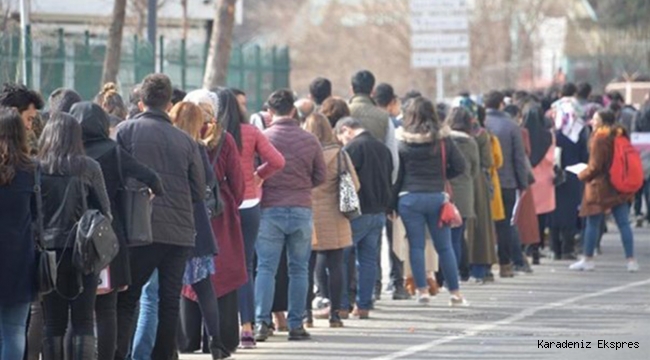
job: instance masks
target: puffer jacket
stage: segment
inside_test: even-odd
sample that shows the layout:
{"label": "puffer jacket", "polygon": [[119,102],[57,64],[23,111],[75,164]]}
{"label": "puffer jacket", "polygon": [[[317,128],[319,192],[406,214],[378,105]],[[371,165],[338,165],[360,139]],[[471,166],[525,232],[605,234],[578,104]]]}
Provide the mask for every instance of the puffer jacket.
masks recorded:
{"label": "puffer jacket", "polygon": [[187,134],[173,126],[169,117],[166,113],[156,110],[148,110],[136,116],[133,120],[122,122],[117,128],[116,138],[118,143],[137,160],[155,171],[161,177],[166,196],[153,199],[152,227],[154,243],[191,247],[195,245],[195,229],[193,211],[193,203],[204,200],[206,187],[204,170],[198,144]]}
{"label": "puffer jacket", "polygon": [[465,169],[462,174],[450,180],[450,183],[453,190],[453,200],[463,218],[476,218],[474,203],[474,179],[479,173],[479,153],[478,146],[473,137],[463,132],[452,130],[449,136],[453,141],[463,155],[466,161]]}

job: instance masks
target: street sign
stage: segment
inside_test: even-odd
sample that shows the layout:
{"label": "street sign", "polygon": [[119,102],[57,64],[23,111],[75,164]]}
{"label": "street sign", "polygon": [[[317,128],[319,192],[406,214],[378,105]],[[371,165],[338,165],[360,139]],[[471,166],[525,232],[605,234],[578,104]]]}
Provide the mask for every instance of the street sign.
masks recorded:
{"label": "street sign", "polygon": [[411,14],[411,27],[412,33],[425,32],[445,31],[452,30],[459,31],[457,30],[467,31],[469,27],[468,19],[466,15],[457,15],[449,16],[445,15],[419,14]]}
{"label": "street sign", "polygon": [[411,13],[434,12],[457,11],[463,11],[467,10],[468,6],[468,0],[410,0],[410,9]]}
{"label": "street sign", "polygon": [[440,68],[463,67],[468,67],[470,64],[469,52],[465,51],[460,51],[458,52],[413,52],[411,58],[411,64],[413,68]]}
{"label": "street sign", "polygon": [[414,50],[447,49],[467,49],[469,46],[469,35],[466,33],[442,34],[414,33],[411,37],[411,49]]}

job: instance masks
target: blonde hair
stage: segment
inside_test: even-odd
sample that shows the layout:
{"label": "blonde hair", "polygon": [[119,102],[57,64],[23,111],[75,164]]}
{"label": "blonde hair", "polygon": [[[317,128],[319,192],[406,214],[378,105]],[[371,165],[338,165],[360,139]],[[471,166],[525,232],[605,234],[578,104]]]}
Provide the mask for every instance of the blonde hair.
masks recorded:
{"label": "blonde hair", "polygon": [[192,137],[195,141],[201,141],[201,131],[204,121],[204,112],[200,107],[190,102],[183,101],[176,104],[172,109],[169,114],[173,124],[178,128],[182,130]]}
{"label": "blonde hair", "polygon": [[304,130],[316,136],[319,141],[322,145],[326,145],[335,143],[332,126],[330,124],[329,120],[323,115],[319,113],[315,112],[307,117],[303,126]]}
{"label": "blonde hair", "polygon": [[127,108],[121,96],[118,91],[118,88],[116,84],[112,82],[107,82],[103,87],[99,94],[95,97],[95,102],[99,105],[110,115],[116,116],[122,120],[125,120],[128,114]]}

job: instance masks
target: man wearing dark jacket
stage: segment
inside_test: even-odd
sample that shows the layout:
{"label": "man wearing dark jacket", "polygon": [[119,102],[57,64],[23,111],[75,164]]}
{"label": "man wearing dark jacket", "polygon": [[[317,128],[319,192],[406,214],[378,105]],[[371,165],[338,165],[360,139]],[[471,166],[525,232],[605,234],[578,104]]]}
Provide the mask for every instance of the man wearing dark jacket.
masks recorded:
{"label": "man wearing dark jacket", "polygon": [[517,197],[517,190],[523,191],[529,186],[529,161],[525,151],[521,129],[509,115],[502,111],[504,107],[504,95],[497,91],[492,91],[485,96],[486,115],[486,126],[499,140],[503,155],[503,165],[498,171],[502,193],[503,202],[506,215],[505,219],[495,222],[498,240],[498,254],[500,265],[500,277],[514,277],[511,262],[519,254],[513,254],[511,250],[520,248],[519,239],[514,232],[515,230],[511,223],[513,212]]}
{"label": "man wearing dark jacket", "polygon": [[289,340],[309,340],[311,335],[304,329],[302,322],[305,310],[308,290],[308,271],[311,249],[313,223],[311,193],[313,189],[325,181],[326,167],[321,146],[316,137],[300,128],[299,122],[293,118],[296,112],[293,95],[290,90],[279,90],[271,94],[267,102],[273,118],[271,125],[264,133],[272,144],[286,159],[285,168],[263,183],[262,213],[256,248],[258,262],[255,283],[256,341],[266,341],[270,334],[271,314],[275,289],[275,278],[282,251],[286,247],[289,271],[288,310]]}
{"label": "man wearing dark jacket", "polygon": [[159,272],[159,318],[156,340],[152,355],[153,359],[169,360],[174,357],[180,295],[186,261],[194,244],[195,232],[193,212],[193,203],[203,199],[206,187],[203,167],[198,145],[191,137],[173,126],[166,112],[171,106],[172,87],[169,78],[162,74],[151,74],[143,80],[140,90],[143,112],[130,121],[123,122],[117,127],[116,141],[138,161],[160,174],[165,192],[164,197],[154,199],[152,216],[153,244],[131,248],[131,268],[132,284],[127,291],[120,293],[118,300],[118,347],[115,359],[126,359],[133,331],[135,310],[143,286],[150,278],[155,269]]}
{"label": "man wearing dark jacket", "polygon": [[[373,288],[378,275],[376,263],[381,236],[386,217],[386,212],[391,201],[393,164],[390,150],[365,129],[360,121],[348,116],[337,123],[335,132],[338,138],[344,145],[344,149],[348,152],[357,173],[361,187],[359,194],[362,215],[351,221],[353,236],[353,244],[355,248],[358,266],[357,296],[355,314],[361,319],[367,319],[372,305]],[[344,286],[343,304],[349,297],[345,295],[348,286]],[[351,248],[345,249],[346,259],[351,254]],[[341,307],[345,309],[345,303]]]}

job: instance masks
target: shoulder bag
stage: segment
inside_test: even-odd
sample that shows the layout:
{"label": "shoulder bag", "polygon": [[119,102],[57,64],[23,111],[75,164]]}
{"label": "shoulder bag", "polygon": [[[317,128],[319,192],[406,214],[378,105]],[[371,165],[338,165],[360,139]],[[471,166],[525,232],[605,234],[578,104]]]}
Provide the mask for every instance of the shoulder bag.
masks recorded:
{"label": "shoulder bag", "polygon": [[361,216],[360,200],[355,188],[354,182],[349,170],[349,164],[345,155],[345,150],[341,149],[340,150],[337,156],[337,160],[339,196],[339,207],[342,214],[347,218],[351,220]]}
{"label": "shoulder bag", "polygon": [[120,184],[117,195],[117,209],[118,213],[113,216],[120,216],[123,224],[126,241],[129,247],[135,247],[153,244],[153,239],[151,219],[152,213],[152,206],[148,187],[137,187],[127,184],[123,177],[121,154],[121,150],[118,145],[116,148],[118,173]]}
{"label": "shoulder bag", "polygon": [[50,293],[55,290],[57,281],[57,271],[56,252],[45,249],[44,239],[43,212],[41,185],[41,171],[40,164],[37,163],[34,172],[34,192],[36,207],[35,237],[36,241],[37,280],[38,292],[42,296]]}
{"label": "shoulder bag", "polygon": [[[225,206],[220,194],[220,179],[217,177],[216,181],[212,184],[208,184],[206,190],[206,197],[205,201],[208,209],[208,214],[211,219],[215,218],[222,214]],[[216,150],[215,155],[211,163],[213,170],[216,165],[218,160],[225,140],[226,134],[225,130],[222,130]]]}
{"label": "shoulder bag", "polygon": [[454,228],[462,226],[463,220],[458,208],[452,203],[453,191],[449,182],[446,176],[447,161],[446,156],[446,145],[444,139],[441,139],[442,174],[445,185],[445,191],[449,194],[449,198],[443,204],[440,211],[439,227],[447,226]]}

